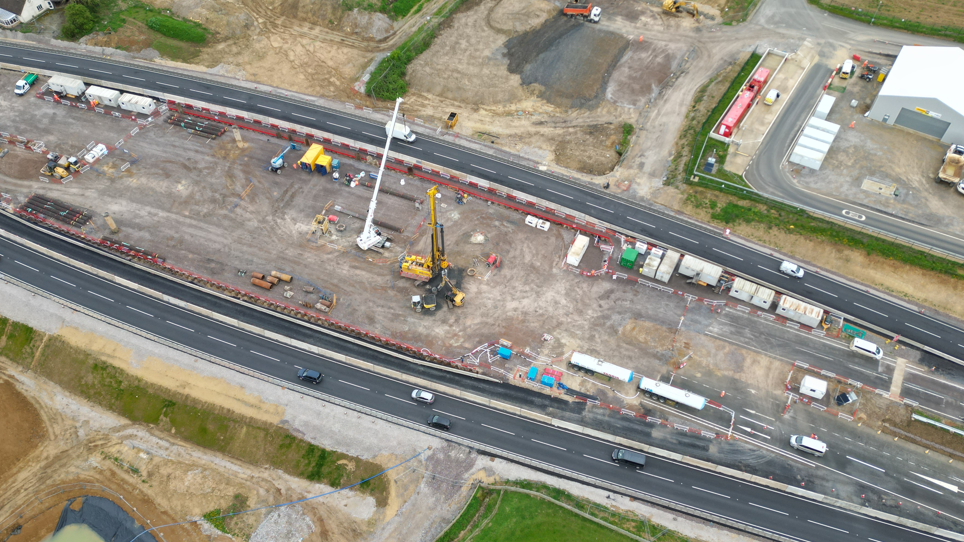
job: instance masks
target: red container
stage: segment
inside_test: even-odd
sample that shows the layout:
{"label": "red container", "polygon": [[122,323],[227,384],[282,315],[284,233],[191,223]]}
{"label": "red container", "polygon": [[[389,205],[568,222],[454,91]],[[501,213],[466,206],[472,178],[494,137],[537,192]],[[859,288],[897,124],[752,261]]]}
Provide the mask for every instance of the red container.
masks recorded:
{"label": "red container", "polygon": [[861,57],[857,54],[854,54],[852,58],[853,58],[854,61],[859,62],[861,61]]}

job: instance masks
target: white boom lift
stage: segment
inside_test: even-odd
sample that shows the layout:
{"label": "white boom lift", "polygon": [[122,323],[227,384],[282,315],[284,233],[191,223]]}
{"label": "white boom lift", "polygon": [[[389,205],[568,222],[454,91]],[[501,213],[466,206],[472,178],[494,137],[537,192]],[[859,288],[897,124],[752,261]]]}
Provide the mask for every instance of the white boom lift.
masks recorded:
{"label": "white boom lift", "polygon": [[374,248],[386,248],[391,247],[387,237],[380,232],[373,224],[373,218],[376,207],[377,197],[388,156],[388,154],[399,106],[403,102],[403,98],[398,97],[391,121],[387,127],[387,132],[386,143],[383,151],[383,155],[378,172],[373,194],[370,204],[363,231],[356,239],[357,245],[363,250],[368,250]]}

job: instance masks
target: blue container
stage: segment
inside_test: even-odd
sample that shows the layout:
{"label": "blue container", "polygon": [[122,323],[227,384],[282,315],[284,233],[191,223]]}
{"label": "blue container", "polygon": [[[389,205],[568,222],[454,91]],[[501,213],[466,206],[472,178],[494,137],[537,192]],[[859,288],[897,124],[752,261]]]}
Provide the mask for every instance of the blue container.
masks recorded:
{"label": "blue container", "polygon": [[316,167],[316,171],[322,175],[327,175],[327,169],[322,165],[317,165]]}
{"label": "blue container", "polygon": [[338,159],[333,159],[332,162],[332,170],[335,171],[339,170],[340,166],[340,163]]}
{"label": "blue container", "polygon": [[373,180],[377,180],[378,176],[376,172],[369,172],[369,177]]}
{"label": "blue container", "polygon": [[527,379],[533,381],[535,381],[536,377],[538,374],[538,368],[536,367],[530,367],[530,368],[527,375]]}
{"label": "blue container", "polygon": [[541,380],[541,384],[550,388],[554,386],[555,384],[555,380],[552,376],[543,375]]}
{"label": "blue container", "polygon": [[509,348],[504,347],[500,347],[498,351],[498,356],[506,360],[510,359],[512,352]]}

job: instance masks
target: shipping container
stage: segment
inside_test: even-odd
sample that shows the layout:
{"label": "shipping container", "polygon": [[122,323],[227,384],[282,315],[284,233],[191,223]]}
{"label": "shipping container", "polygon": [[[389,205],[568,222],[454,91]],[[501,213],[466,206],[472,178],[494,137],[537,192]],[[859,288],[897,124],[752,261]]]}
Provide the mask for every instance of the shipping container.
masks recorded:
{"label": "shipping container", "polygon": [[818,118],[811,117],[807,122],[807,126],[833,135],[835,136],[838,132],[841,126]]}
{"label": "shipping container", "polygon": [[802,137],[804,137],[830,144],[835,140],[835,134],[833,134],[810,127],[806,127],[802,133]]}
{"label": "shipping container", "polygon": [[636,260],[639,254],[637,250],[633,248],[626,248],[623,252],[620,258],[620,265],[625,268],[632,269],[634,268]]}
{"label": "shipping container", "polygon": [[89,101],[96,101],[98,105],[105,105],[113,107],[119,107],[119,101],[121,94],[119,91],[92,85],[86,90],[85,97]]}
{"label": "shipping container", "polygon": [[577,234],[568,252],[566,262],[569,265],[578,267],[588,248],[590,242],[590,238],[581,234]]}
{"label": "shipping container", "polygon": [[822,153],[798,146],[796,146],[793,151],[788,161],[816,170],[819,170],[826,155]]}
{"label": "shipping container", "polygon": [[805,137],[801,137],[798,141],[797,146],[808,149],[813,150],[825,155],[830,151],[830,144],[817,140]]}
{"label": "shipping container", "polygon": [[654,278],[662,282],[667,283],[674,273],[677,263],[679,263],[680,253],[673,250],[668,250],[657,270]]}
{"label": "shipping container", "polygon": [[124,93],[118,101],[121,109],[144,114],[150,114],[154,112],[156,108],[154,100],[146,97],[128,93]]}
{"label": "shipping container", "polygon": [[57,75],[49,78],[47,85],[51,91],[61,94],[65,94],[73,96],[83,96],[86,90],[86,87],[82,80],[64,76]]}
{"label": "shipping container", "polygon": [[824,311],[817,307],[805,303],[785,295],[780,300],[776,309],[776,313],[813,328],[817,328],[820,324],[822,320]]}
{"label": "shipping container", "polygon": [[661,248],[654,248],[649,254],[646,259],[643,266],[640,269],[640,273],[644,276],[651,278],[654,278],[657,269],[662,259],[664,252]]}
{"label": "shipping container", "polygon": [[633,378],[633,371],[612,364],[579,352],[573,352],[568,363],[571,367],[578,368],[591,375],[597,373],[625,382],[631,382]]}
{"label": "shipping container", "polygon": [[660,402],[671,401],[675,403],[686,405],[698,410],[702,410],[707,403],[707,399],[695,393],[675,387],[669,384],[650,379],[644,376],[640,379],[639,389],[643,390],[645,396],[653,398]]}
{"label": "shipping container", "polygon": [[819,101],[814,113],[814,117],[825,121],[835,101],[835,97],[827,95],[824,95]]}

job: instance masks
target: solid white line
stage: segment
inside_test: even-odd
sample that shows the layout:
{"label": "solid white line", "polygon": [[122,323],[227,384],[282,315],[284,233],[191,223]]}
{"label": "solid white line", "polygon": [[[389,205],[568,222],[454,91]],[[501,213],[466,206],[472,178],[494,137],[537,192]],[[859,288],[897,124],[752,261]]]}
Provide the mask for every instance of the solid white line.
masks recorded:
{"label": "solid white line", "polygon": [[828,360],[832,360],[833,358],[819,354],[803,348],[797,347],[798,350],[801,350],[808,353]]}
{"label": "solid white line", "polygon": [[259,104],[255,104],[259,107],[272,110],[278,112],[280,112],[280,110],[276,108]]}
{"label": "solid white line", "polygon": [[73,287],[76,287],[76,285],[67,281],[51,275],[52,280],[53,279],[69,285]]}
{"label": "solid white line", "polygon": [[933,392],[924,388],[915,385],[910,383],[903,384],[910,388],[915,389],[923,393],[927,393],[936,397],[943,398],[944,396]]}
{"label": "solid white line", "polygon": [[849,533],[850,532],[839,528],[838,528],[810,520],[806,520],[811,523],[825,527],[831,529],[845,533]]}
{"label": "solid white line", "polygon": [[485,424],[480,424],[483,426],[497,431],[515,436],[515,433],[514,433],[501,429]]}
{"label": "solid white line", "polygon": [[556,191],[549,189],[547,189],[547,191],[570,199],[574,199],[573,197],[565,194],[560,193]]}
{"label": "solid white line", "polygon": [[776,513],[784,515],[790,515],[788,513],[777,510],[763,506],[751,502],[747,503],[752,506],[767,510]]}
{"label": "solid white line", "polygon": [[238,346],[234,344],[215,337],[208,335],[208,338],[210,338],[214,340],[234,347]]}
{"label": "solid white line", "polygon": [[114,302],[114,300],[102,295],[92,291],[88,290],[89,293],[96,296],[100,297],[111,302]]}
{"label": "solid white line", "polygon": [[101,73],[110,74],[112,73],[107,71],[95,69],[90,68],[89,71]]}
{"label": "solid white line", "polygon": [[124,77],[136,80],[145,81],[145,79],[137,77],[131,76],[125,74],[125,75],[122,76]]}
{"label": "solid white line", "polygon": [[667,232],[671,235],[673,235],[675,236],[691,242],[697,244],[699,244],[699,242],[697,242],[691,239],[685,237],[681,235],[677,234],[673,232]]}
{"label": "solid white line", "polygon": [[868,537],[868,540],[872,542],[881,542],[881,541]]}
{"label": "solid white line", "polygon": [[367,391],[371,391],[369,388],[352,383],[339,379],[338,381],[351,386],[363,389]]}
{"label": "solid white line", "polygon": [[74,68],[78,68],[78,66],[66,64],[58,63],[56,63],[56,65],[61,66]]}
{"label": "solid white line", "polygon": [[875,466],[860,460],[854,458],[848,455],[847,458],[851,460],[877,470],[881,472],[886,472],[885,469]]}
{"label": "solid white line", "polygon": [[279,358],[275,358],[259,352],[251,350],[250,352],[256,355],[280,362]]}
{"label": "solid white line", "polygon": [[132,310],[146,315],[153,318],[155,316],[151,314],[139,309],[129,306],[126,307]]}
{"label": "solid white line", "polygon": [[238,102],[243,103],[247,103],[243,100],[226,96],[222,96],[222,98]]}
{"label": "solid white line", "polygon": [[465,418],[460,416],[459,416],[439,410],[435,409],[431,409],[434,411],[454,418],[465,420]]}
{"label": "solid white line", "polygon": [[177,327],[187,330],[191,332],[192,332],[196,331],[192,329],[182,325],[169,321],[165,321],[168,323]]}
{"label": "solid white line", "polygon": [[566,449],[559,446],[554,445],[547,443],[534,439],[529,439],[534,442],[542,444],[551,447],[561,450],[566,451]]}
{"label": "solid white line", "polygon": [[533,183],[526,181],[521,180],[514,177],[509,176],[509,178],[518,182],[528,185],[532,186],[533,184]]}
{"label": "solid white line", "polygon": [[438,153],[432,153],[435,154],[437,156],[448,159],[453,161],[458,162],[458,160]]}
{"label": "solid white line", "polygon": [[190,91],[207,95],[213,95],[212,93],[198,90],[194,89],[187,89]]}
{"label": "solid white line", "polygon": [[619,466],[614,463],[610,461],[601,459],[591,456],[584,454],[582,455],[585,457],[591,459],[611,465],[615,466]]}
{"label": "solid white line", "polygon": [[39,270],[35,268],[23,263],[16,260],[15,259],[15,263],[16,263],[27,268],[39,273]]}
{"label": "solid white line", "polygon": [[472,164],[470,164],[470,166],[495,174],[496,174],[496,172],[492,170],[485,168]]}
{"label": "solid white line", "polygon": [[743,262],[743,258],[737,257],[733,255],[715,248],[714,246],[713,250],[725,255],[726,255],[739,260]]}
{"label": "solid white line", "polygon": [[645,225],[649,227],[655,228],[655,226],[637,219],[630,217],[627,216],[628,219]]}
{"label": "solid white line", "polygon": [[906,325],[915,329],[933,336],[937,338],[942,338],[938,335],[905,322],[905,326]]}
{"label": "solid white line", "polygon": [[34,59],[26,57],[21,57],[25,60],[36,62],[45,63],[45,61],[37,59]]}
{"label": "solid white line", "polygon": [[409,400],[403,399],[398,398],[388,394],[385,394],[385,396],[390,398],[410,404],[411,403]]}
{"label": "solid white line", "polygon": [[350,128],[337,124],[326,121],[326,125],[327,124],[341,128],[345,129],[346,130],[351,130]]}
{"label": "solid white line", "polygon": [[732,497],[726,495],[708,490],[695,486],[690,486],[697,490],[712,494],[723,497],[729,499]]}
{"label": "solid white line", "polygon": [[674,481],[673,480],[646,472],[637,469],[637,472],[643,474],[670,482],[670,483],[674,483]]}
{"label": "solid white line", "polygon": [[383,137],[383,136],[371,134],[367,132],[361,132],[365,135],[367,135],[371,137],[378,138]]}
{"label": "solid white line", "polygon": [[299,114],[295,113],[290,113],[294,116],[295,116],[311,120],[316,120],[315,118]]}
{"label": "solid white line", "polygon": [[9,57],[13,58],[12,57],[12,55],[4,54],[0,54],[0,56]]}
{"label": "solid white line", "polygon": [[787,276],[783,274],[768,268],[761,265],[758,265],[758,268],[765,270],[769,272],[783,276]]}
{"label": "solid white line", "polygon": [[179,86],[162,82],[156,82],[156,84],[164,86],[166,86],[174,88],[179,88]]}
{"label": "solid white line", "polygon": [[838,297],[837,295],[813,286],[807,283],[804,283],[804,285],[813,289],[834,297]]}
{"label": "solid white line", "polygon": [[587,205],[589,205],[608,212],[613,213],[613,211],[609,209],[604,208],[600,206],[587,202],[586,201]]}
{"label": "solid white line", "polygon": [[854,303],[854,305],[865,309],[885,317],[889,317],[889,316],[885,314],[862,305],[857,303]]}

